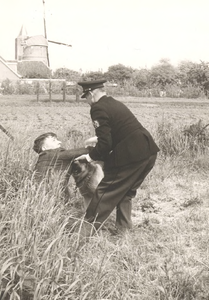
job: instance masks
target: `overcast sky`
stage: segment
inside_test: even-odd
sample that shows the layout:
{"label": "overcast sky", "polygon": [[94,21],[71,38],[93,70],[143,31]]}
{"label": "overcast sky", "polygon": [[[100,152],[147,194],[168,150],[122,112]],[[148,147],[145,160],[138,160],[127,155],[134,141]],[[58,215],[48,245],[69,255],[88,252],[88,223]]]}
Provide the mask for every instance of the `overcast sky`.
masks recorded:
{"label": "overcast sky", "polygon": [[[90,71],[107,70],[109,66],[120,63],[134,68],[149,67],[157,63],[162,58],[169,58],[174,65],[183,60],[200,61],[209,61],[209,0],[45,0],[46,22],[48,39],[65,43],[72,44],[72,48],[49,43],[50,66],[53,70],[60,67],[65,67],[74,70]],[[43,15],[43,5],[42,0],[0,0],[0,55],[5,59],[15,59],[15,39],[19,33],[23,23],[26,28],[29,36],[44,34]]]}

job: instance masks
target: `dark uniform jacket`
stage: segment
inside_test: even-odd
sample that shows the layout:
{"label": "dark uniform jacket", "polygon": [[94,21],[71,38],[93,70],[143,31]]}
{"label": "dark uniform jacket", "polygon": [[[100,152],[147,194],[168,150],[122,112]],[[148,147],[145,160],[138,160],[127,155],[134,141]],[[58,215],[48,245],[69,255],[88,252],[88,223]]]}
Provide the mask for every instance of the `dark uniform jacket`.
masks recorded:
{"label": "dark uniform jacket", "polygon": [[97,145],[88,153],[93,160],[103,160],[106,167],[122,166],[131,163],[145,159],[152,155],[157,153],[159,150],[151,135],[141,124],[129,109],[122,103],[111,97],[104,96],[99,99],[100,100],[91,106],[91,116],[98,140]]}
{"label": "dark uniform jacket", "polygon": [[40,153],[36,164],[34,169],[35,173],[35,180],[40,181],[44,178],[49,175],[50,176],[52,172],[66,171],[68,172],[70,171],[70,167],[72,160],[81,155],[90,153],[88,148],[82,148],[76,149],[66,150],[62,148],[57,148],[59,149],[47,150]]}

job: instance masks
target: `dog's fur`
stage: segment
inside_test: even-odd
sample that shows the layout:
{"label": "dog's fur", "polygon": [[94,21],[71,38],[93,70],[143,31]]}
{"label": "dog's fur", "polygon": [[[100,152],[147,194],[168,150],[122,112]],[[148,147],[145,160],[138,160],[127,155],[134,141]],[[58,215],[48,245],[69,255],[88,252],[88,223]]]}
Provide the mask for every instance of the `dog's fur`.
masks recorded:
{"label": "dog's fur", "polygon": [[99,183],[102,179],[104,175],[101,164],[96,162],[88,162],[85,160],[76,160],[72,162],[71,169],[71,173],[75,181],[76,185],[84,199],[84,205],[85,209],[87,208]]}

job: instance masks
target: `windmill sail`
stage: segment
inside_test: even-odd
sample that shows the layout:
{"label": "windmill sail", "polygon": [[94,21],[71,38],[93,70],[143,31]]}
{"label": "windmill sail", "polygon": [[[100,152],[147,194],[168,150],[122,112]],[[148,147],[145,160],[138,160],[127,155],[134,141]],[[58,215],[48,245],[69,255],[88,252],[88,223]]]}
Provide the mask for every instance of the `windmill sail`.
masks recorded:
{"label": "windmill sail", "polygon": [[48,42],[53,43],[60,45],[69,46],[67,47],[71,47],[73,46],[65,43],[59,42],[48,40]]}

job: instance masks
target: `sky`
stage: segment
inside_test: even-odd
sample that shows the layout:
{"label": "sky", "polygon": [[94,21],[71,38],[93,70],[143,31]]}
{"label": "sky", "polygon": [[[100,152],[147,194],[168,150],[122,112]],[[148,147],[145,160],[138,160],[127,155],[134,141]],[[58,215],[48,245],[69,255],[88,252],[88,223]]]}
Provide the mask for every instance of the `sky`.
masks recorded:
{"label": "sky", "polygon": [[[50,66],[53,71],[59,68],[68,68],[72,70],[85,72],[90,71],[107,71],[109,67],[120,63],[128,67],[139,69],[144,67],[149,68],[158,63],[160,59],[167,58],[174,65],[186,60],[196,62],[209,61],[209,0],[203,0],[78,0],[45,0],[45,12],[47,35],[47,39],[73,45],[69,47],[49,43],[49,52]],[[15,59],[15,39],[18,35],[23,24],[26,28],[29,36],[44,34],[43,9],[43,0],[0,0],[0,34],[1,38],[0,47],[0,56],[7,60]]]}

